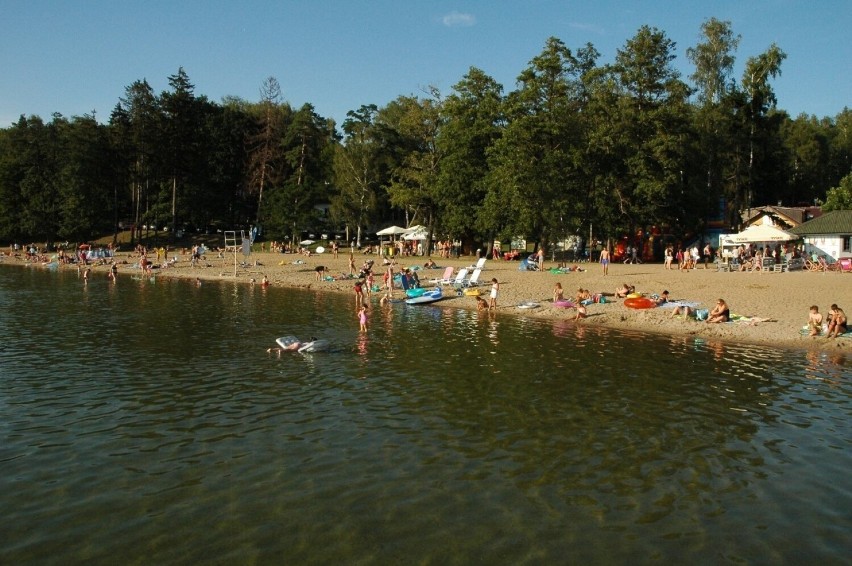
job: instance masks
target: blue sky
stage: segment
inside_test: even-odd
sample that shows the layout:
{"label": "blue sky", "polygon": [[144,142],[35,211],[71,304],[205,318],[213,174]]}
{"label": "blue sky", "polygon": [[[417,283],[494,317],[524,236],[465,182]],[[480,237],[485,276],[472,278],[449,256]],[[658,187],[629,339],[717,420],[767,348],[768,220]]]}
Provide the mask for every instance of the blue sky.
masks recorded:
{"label": "blue sky", "polygon": [[548,36],[559,37],[572,51],[590,42],[601,52],[600,64],[613,62],[617,50],[644,24],[660,29],[677,44],[675,65],[686,79],[693,70],[684,52],[700,40],[700,24],[711,17],[732,22],[733,31],[741,36],[735,75],[739,81],[746,58],[760,54],[775,41],[788,55],[774,84],[779,106],[794,116],[803,113],[833,117],[852,102],[852,51],[849,30],[852,25],[851,0],[649,0],[615,1],[495,0],[469,1],[341,0],[217,1],[145,0],[0,0],[0,127],[7,127],[25,113],[49,120],[54,111],[69,117],[94,112],[104,122],[130,83],[146,78],[157,94],[168,88],[167,78],[183,66],[198,93],[216,102],[229,95],[257,102],[262,82],[272,75],[280,82],[285,99],[297,107],[309,101],[320,115],[342,122],[347,111],[370,103],[382,106],[401,95],[420,94],[430,84],[447,94],[472,66],[478,67],[502,84],[506,93],[514,89],[517,76],[542,49]]}

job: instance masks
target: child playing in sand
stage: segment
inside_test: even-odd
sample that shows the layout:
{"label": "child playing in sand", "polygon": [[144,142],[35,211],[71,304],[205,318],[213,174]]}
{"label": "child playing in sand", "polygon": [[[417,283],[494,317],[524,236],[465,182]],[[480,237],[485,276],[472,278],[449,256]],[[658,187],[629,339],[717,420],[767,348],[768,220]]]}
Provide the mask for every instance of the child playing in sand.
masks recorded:
{"label": "child playing in sand", "polygon": [[489,306],[488,302],[480,296],[476,296],[477,306],[477,307],[479,311],[488,310]]}
{"label": "child playing in sand", "polygon": [[823,318],[821,313],[819,313],[818,306],[814,305],[810,307],[808,320],[809,336],[816,336],[820,334],[822,330],[822,324]]}

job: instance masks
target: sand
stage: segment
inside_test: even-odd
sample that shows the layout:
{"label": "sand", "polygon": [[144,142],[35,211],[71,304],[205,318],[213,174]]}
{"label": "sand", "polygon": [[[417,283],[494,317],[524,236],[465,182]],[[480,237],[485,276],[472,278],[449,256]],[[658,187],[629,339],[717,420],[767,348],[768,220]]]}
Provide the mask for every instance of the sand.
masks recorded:
{"label": "sand", "polygon": [[[852,275],[847,273],[794,271],[789,273],[763,272],[717,272],[713,266],[686,271],[666,270],[662,264],[613,264],[605,277],[599,264],[578,264],[585,271],[555,274],[546,270],[556,265],[547,261],[543,272],[519,271],[519,262],[488,259],[480,277],[480,292],[487,300],[492,277],[499,281],[498,308],[488,316],[520,316],[549,319],[574,319],[576,310],[555,307],[552,301],[554,285],[561,282],[566,298],[573,297],[578,288],[588,289],[593,293],[612,293],[625,282],[635,286],[637,291],[649,295],[668,290],[671,298],[700,303],[699,308],[711,309],[718,298],[725,298],[733,313],[753,320],[711,325],[694,319],[672,318],[671,308],[627,309],[622,300],[609,297],[606,303],[587,306],[588,318],[571,324],[617,328],[677,336],[690,336],[730,343],[745,343],[836,352],[852,352],[852,336],[833,339],[801,335],[801,329],[807,323],[809,306],[816,305],[825,316],[831,303],[836,303],[848,313],[852,313]],[[328,269],[328,275],[338,277],[348,274],[349,254],[344,251],[335,260],[329,252],[309,257],[291,254],[253,253],[249,259],[250,267],[237,267],[235,274],[233,254],[219,259],[214,252],[196,267],[190,266],[189,255],[179,255],[175,266],[154,271],[157,277],[175,277],[208,280],[225,280],[259,284],[265,275],[270,281],[270,287],[306,288],[318,291],[347,293],[354,298],[353,279],[317,281],[315,267],[322,265]],[[444,286],[448,297],[435,305],[444,308],[476,309],[476,299],[470,296],[456,297],[452,287]],[[129,253],[118,253],[119,275],[139,275],[139,270],[133,266],[139,258]],[[434,258],[440,267],[469,267],[477,260],[469,256],[455,259]],[[376,283],[380,284],[384,269],[381,257],[355,253],[357,268],[367,259],[375,260]],[[397,257],[401,267],[423,266],[426,257]],[[418,270],[422,282],[442,276],[443,269]],[[93,266],[93,277],[106,277],[109,266]],[[525,301],[538,301],[541,307],[521,310],[516,306]],[[372,293],[373,308],[379,308],[379,293]],[[6,257],[5,265],[25,262]],[[405,297],[401,289],[395,289],[394,296],[399,299]]]}

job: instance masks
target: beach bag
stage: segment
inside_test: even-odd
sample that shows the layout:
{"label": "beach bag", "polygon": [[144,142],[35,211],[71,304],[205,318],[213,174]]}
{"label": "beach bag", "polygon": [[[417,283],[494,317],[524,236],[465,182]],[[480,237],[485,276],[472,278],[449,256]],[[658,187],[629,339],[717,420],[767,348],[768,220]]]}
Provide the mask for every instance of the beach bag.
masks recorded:
{"label": "beach bag", "polygon": [[696,320],[703,321],[707,320],[709,316],[709,310],[705,309],[697,309],[695,312],[696,316]]}

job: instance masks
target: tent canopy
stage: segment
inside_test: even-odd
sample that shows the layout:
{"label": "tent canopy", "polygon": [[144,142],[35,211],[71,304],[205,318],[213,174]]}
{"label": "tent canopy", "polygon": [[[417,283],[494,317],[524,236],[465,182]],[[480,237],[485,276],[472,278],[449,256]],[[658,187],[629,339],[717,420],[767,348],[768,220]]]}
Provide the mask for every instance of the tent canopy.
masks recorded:
{"label": "tent canopy", "polygon": [[771,242],[789,241],[798,239],[798,236],[771,225],[762,224],[760,225],[754,225],[750,226],[741,232],[737,234],[722,236],[722,240],[726,241],[733,244]]}
{"label": "tent canopy", "polygon": [[408,229],[393,225],[383,229],[375,233],[380,236],[393,236],[406,233]]}
{"label": "tent canopy", "polygon": [[421,225],[417,225],[411,227],[407,229],[405,235],[402,237],[406,240],[424,240],[428,239],[429,231],[427,227]]}

